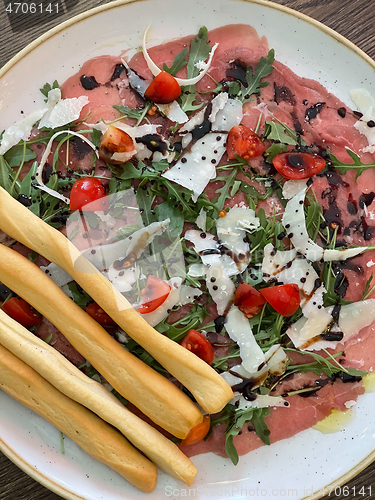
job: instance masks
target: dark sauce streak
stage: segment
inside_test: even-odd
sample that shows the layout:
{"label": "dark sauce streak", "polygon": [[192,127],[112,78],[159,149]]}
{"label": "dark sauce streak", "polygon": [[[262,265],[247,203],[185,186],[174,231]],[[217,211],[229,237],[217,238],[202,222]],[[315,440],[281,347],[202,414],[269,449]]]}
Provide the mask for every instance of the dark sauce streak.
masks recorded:
{"label": "dark sauce streak", "polygon": [[100,87],[100,85],[96,80],[94,76],[89,76],[83,75],[80,77],[80,81],[82,86],[85,90],[92,90],[98,87]]}
{"label": "dark sauce streak", "polygon": [[319,102],[306,109],[305,114],[305,118],[308,122],[309,121],[315,118],[320,113],[323,108],[325,104],[324,102]]}
{"label": "dark sauce streak", "polygon": [[320,335],[320,336],[323,340],[328,341],[340,341],[342,340],[344,335],[343,332],[328,332],[326,333]]}
{"label": "dark sauce streak", "polygon": [[216,333],[220,333],[223,329],[226,321],[226,318],[223,316],[218,316],[214,321],[215,329]]}
{"label": "dark sauce streak", "polygon": [[157,151],[162,153],[163,154],[167,151],[167,147],[168,147],[166,143],[162,138],[162,137],[157,134],[147,134],[141,137],[136,137],[135,140],[137,143],[141,143],[145,145],[150,151],[155,152]]}
{"label": "dark sauce streak", "polygon": [[75,139],[71,139],[71,143],[73,144],[74,149],[74,153],[76,157],[78,160],[82,160],[86,155],[93,152],[92,148],[84,141],[81,138],[77,137],[73,138]]}
{"label": "dark sauce streak", "polygon": [[238,61],[234,61],[236,62],[231,63],[230,67],[226,71],[226,77],[241,82],[246,88],[248,85],[248,83],[246,79],[246,68]]}
{"label": "dark sauce streak", "polygon": [[297,104],[296,103],[295,97],[291,90],[288,87],[284,86],[279,86],[274,83],[274,98],[277,104],[279,104],[283,101],[291,103],[293,106]]}
{"label": "dark sauce streak", "polygon": [[114,69],[114,71],[111,78],[111,81],[113,81],[118,78],[119,78],[122,72],[125,71],[125,66],[122,64],[117,64]]}
{"label": "dark sauce streak", "polygon": [[204,118],[203,122],[199,125],[195,126],[191,133],[192,134],[192,138],[193,142],[198,140],[211,131],[212,125],[211,121],[209,121],[209,117],[211,113],[212,109],[212,103],[210,103],[207,107],[204,114]]}

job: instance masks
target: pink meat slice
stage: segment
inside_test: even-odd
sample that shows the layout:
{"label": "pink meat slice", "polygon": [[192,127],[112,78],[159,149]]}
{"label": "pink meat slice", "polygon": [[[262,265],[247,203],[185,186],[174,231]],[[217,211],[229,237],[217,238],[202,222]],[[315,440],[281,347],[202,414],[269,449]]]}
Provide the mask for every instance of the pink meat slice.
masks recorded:
{"label": "pink meat slice", "polygon": [[[288,438],[312,426],[330,414],[332,409],[346,410],[345,402],[349,400],[356,400],[358,396],[365,391],[359,383],[344,383],[337,381],[333,383],[329,383],[313,396],[306,398],[295,395],[285,398],[290,403],[290,407],[280,407],[272,409],[270,415],[265,419],[271,433],[270,438],[271,443]],[[203,453],[212,452],[222,456],[227,456],[223,452],[225,445],[225,423],[221,423],[214,427],[213,432],[209,439],[195,444],[181,447],[183,452],[189,457]],[[255,433],[250,423],[246,423],[243,427],[240,435],[234,437],[233,441],[239,455],[243,455],[263,445],[263,441]]]}
{"label": "pink meat slice", "polygon": [[[62,98],[70,98],[82,96],[87,96],[89,103],[83,107],[80,117],[81,120],[90,112],[88,119],[90,123],[95,123],[101,119],[108,121],[113,120],[119,117],[120,113],[113,108],[113,105],[122,105],[117,84],[121,81],[117,79],[111,82],[111,78],[115,69],[116,65],[121,63],[120,57],[104,56],[98,56],[84,63],[79,72],[68,79],[62,86]],[[81,76],[94,77],[97,83],[102,85],[91,90],[85,90],[80,81]]]}
{"label": "pink meat slice", "polygon": [[[219,44],[216,50],[209,72],[212,77],[217,81],[219,81],[226,77],[226,70],[232,61],[239,60],[248,65],[253,65],[257,63],[262,56],[266,56],[268,52],[268,44],[265,37],[259,38],[255,29],[247,25],[238,24],[221,27],[208,32],[208,41],[212,47],[215,43]],[[190,42],[195,37],[189,36],[176,40],[148,49],[149,55],[160,68],[164,62],[170,67],[174,61],[174,57],[178,54],[186,47],[190,48]],[[146,64],[143,54],[138,53],[129,61],[129,66],[144,79],[150,80],[152,75]],[[211,78],[206,76],[196,85],[199,91],[204,91],[215,86]],[[177,76],[182,78],[186,78],[186,68],[182,68]]]}

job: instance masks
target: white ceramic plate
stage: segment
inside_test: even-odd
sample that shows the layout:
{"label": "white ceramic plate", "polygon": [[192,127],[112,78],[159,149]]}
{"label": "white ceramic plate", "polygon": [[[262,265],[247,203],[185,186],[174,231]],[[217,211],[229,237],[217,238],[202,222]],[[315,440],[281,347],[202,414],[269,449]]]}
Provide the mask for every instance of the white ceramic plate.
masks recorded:
{"label": "white ceramic plate", "polygon": [[[196,33],[203,23],[210,29],[226,24],[242,22],[253,25],[260,35],[267,35],[270,47],[275,48],[278,60],[289,65],[297,74],[318,80],[350,106],[349,89],[365,86],[375,96],[374,62],[346,40],[322,25],[302,15],[266,1],[214,0],[144,0],[135,3],[115,2],[75,18],[43,36],[24,50],[2,69],[1,74],[0,100],[2,104],[0,129],[3,129],[27,113],[42,105],[42,97],[38,90],[45,82],[62,81],[75,72],[84,61],[94,56],[104,54],[117,54],[129,47],[138,48],[145,25],[152,23],[153,44],[184,35]],[[355,410],[356,416],[345,429],[337,433],[325,435],[311,429],[268,447],[264,447],[241,458],[239,465],[235,468],[229,461],[211,454],[193,458],[199,472],[194,487],[190,489],[161,473],[156,491],[149,495],[140,493],[114,472],[90,458],[73,443],[65,438],[65,454],[61,454],[60,433],[41,418],[0,391],[0,449],[24,470],[47,487],[67,498],[94,500],[127,500],[195,497],[201,499],[241,498],[251,497],[300,499],[306,497],[317,498],[330,491],[322,488],[332,483],[342,484],[364,468],[374,458],[375,440],[375,421],[373,417],[375,394],[361,396]]]}

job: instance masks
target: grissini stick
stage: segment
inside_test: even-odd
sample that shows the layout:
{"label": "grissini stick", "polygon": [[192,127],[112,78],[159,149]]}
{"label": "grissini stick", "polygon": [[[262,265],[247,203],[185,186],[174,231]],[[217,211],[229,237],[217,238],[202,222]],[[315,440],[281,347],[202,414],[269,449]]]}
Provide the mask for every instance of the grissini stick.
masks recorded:
{"label": "grissini stick", "polygon": [[78,444],[84,450],[94,458],[107,465],[119,473],[131,483],[144,492],[149,493],[155,489],[157,481],[157,469],[149,460],[140,453],[116,430],[90,411],[64,395],[26,364],[0,345],[0,387],[11,396],[43,417]]}
{"label": "grissini stick", "polygon": [[0,344],[37,372],[63,394],[85,407],[119,430],[133,445],[141,451],[154,463],[170,475],[183,481],[190,486],[194,481],[197,471],[194,465],[181,451],[176,445],[151,426],[135,415],[119,402],[117,398],[101,385],[85,375],[54,349],[7,315],[4,311],[0,310]]}
{"label": "grissini stick", "polygon": [[77,305],[37,266],[15,251],[0,244],[0,281],[24,299],[49,320],[69,341],[107,380],[120,394],[130,401],[155,422],[172,434],[181,438],[186,437],[190,429],[202,421],[203,417],[197,406],[171,382],[131,354],[107,333],[99,324]]}
{"label": "grissini stick", "polygon": [[209,413],[218,413],[233,396],[233,392],[227,383],[205,362],[175,342],[159,333],[153,328],[133,309],[129,303],[95,267],[83,257],[79,250],[63,235],[55,229],[49,226],[9,195],[4,189],[0,187],[0,228],[10,236],[40,254],[66,271],[109,315],[114,321],[148,352],[193,394],[202,408]]}

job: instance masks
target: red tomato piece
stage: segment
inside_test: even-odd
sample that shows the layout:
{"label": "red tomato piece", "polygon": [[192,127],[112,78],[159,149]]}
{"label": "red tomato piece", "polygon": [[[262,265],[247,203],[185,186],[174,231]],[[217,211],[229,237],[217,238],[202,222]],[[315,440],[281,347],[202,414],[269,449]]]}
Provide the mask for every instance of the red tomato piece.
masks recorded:
{"label": "red tomato piece", "polygon": [[[135,149],[133,139],[124,131],[112,125],[110,125],[107,130],[103,135],[100,142],[99,151],[99,157],[105,161],[115,164],[119,164],[123,163],[132,157],[135,153]],[[115,153],[130,153],[124,159],[118,160],[113,160],[111,156]]]}
{"label": "red tomato piece", "polygon": [[234,304],[249,318],[253,317],[261,311],[263,306],[266,302],[265,298],[252,286],[246,283],[241,283],[237,288],[235,294],[235,300]]}
{"label": "red tomato piece", "polygon": [[261,289],[260,292],[267,301],[277,312],[286,317],[292,316],[298,309],[300,302],[300,295],[298,286],[295,284],[286,284],[284,285],[270,287]]}
{"label": "red tomato piece", "polygon": [[212,364],[214,358],[214,354],[212,346],[209,342],[202,334],[195,330],[191,329],[188,332],[182,340],[181,343],[182,346],[195,354],[199,357],[204,361],[210,365]]}
{"label": "red tomato piece", "polygon": [[[86,205],[92,202],[89,211],[104,210],[108,207],[108,202],[106,198],[102,200],[105,195],[105,190],[99,179],[92,177],[82,177],[73,184],[70,195],[70,210],[81,210]],[[98,203],[92,203],[96,201]]]}
{"label": "red tomato piece", "polygon": [[310,153],[287,152],[278,154],[273,159],[273,164],[276,170],[287,179],[299,180],[309,178],[325,169],[326,161],[322,157],[316,154]]}
{"label": "red tomato piece", "polygon": [[236,155],[247,160],[251,159],[260,155],[265,151],[266,146],[259,136],[249,128],[240,124],[239,126],[234,126],[229,132],[227,142],[227,153],[229,159],[234,159]]}
{"label": "red tomato piece", "polygon": [[101,325],[104,326],[113,326],[116,324],[113,320],[96,302],[89,304],[86,308],[86,312]]}
{"label": "red tomato piece", "polygon": [[210,428],[210,416],[205,414],[201,423],[192,428],[186,438],[181,441],[181,445],[189,445],[194,444],[204,439],[208,432]]}
{"label": "red tomato piece", "polygon": [[22,298],[12,297],[2,307],[5,312],[12,318],[18,322],[22,325],[26,327],[36,326],[42,323],[42,317]]}
{"label": "red tomato piece", "polygon": [[164,303],[170,293],[171,287],[168,283],[161,279],[153,275],[149,275],[147,281],[146,286],[143,292],[143,298],[142,303],[138,309],[137,309],[139,313],[144,314],[151,312],[155,310]]}
{"label": "red tomato piece", "polygon": [[158,104],[166,104],[171,102],[178,98],[181,94],[181,88],[175,78],[167,72],[163,71],[156,76],[147,89],[145,93],[145,98]]}

